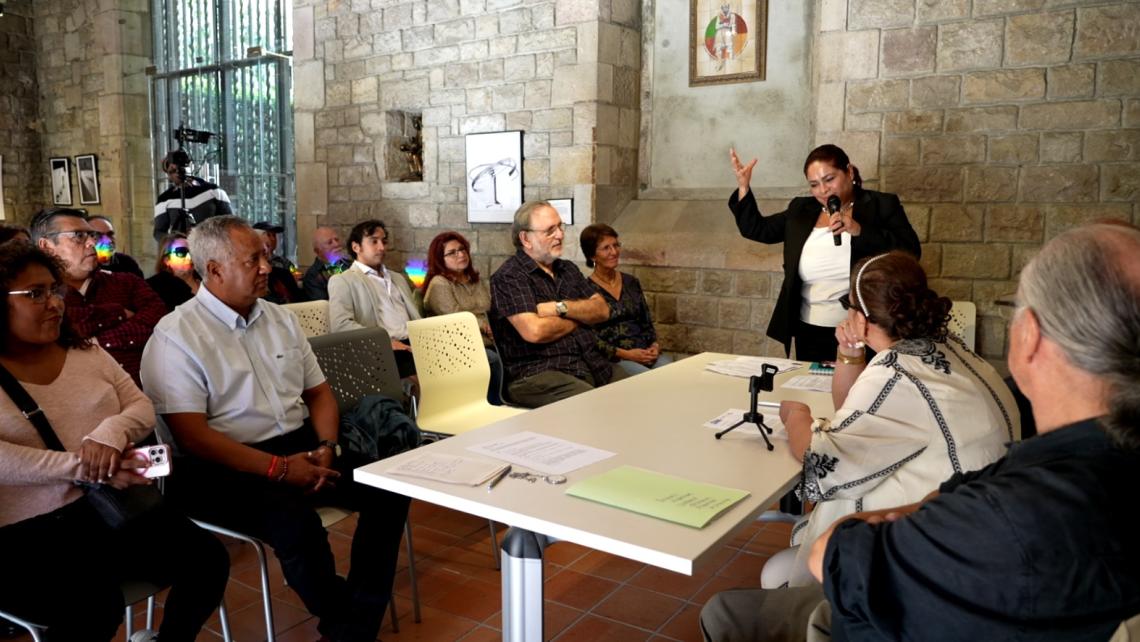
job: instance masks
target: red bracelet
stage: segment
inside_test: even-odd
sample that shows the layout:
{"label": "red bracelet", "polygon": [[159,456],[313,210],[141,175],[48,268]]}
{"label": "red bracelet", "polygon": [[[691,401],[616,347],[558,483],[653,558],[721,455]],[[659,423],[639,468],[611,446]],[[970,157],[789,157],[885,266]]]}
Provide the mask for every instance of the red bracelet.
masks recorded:
{"label": "red bracelet", "polygon": [[278,456],[272,456],[267,470],[266,472],[266,476],[271,479],[273,478],[273,473],[277,465],[279,458]]}

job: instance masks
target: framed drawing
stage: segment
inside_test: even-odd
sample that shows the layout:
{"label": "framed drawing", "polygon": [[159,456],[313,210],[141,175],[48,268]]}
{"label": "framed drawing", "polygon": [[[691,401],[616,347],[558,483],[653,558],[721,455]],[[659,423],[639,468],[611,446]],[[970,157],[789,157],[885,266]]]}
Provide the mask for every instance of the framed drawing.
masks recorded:
{"label": "framed drawing", "polygon": [[52,197],[54,205],[72,205],[72,201],[69,164],[69,158],[49,158],[51,177]]}
{"label": "framed drawing", "polygon": [[522,130],[490,133],[468,134],[465,138],[467,217],[469,223],[512,223],[514,212],[522,205]]}
{"label": "framed drawing", "polygon": [[573,202],[573,198],[567,198],[565,199],[550,199],[549,202],[559,214],[562,221],[565,225],[574,225]]}
{"label": "framed drawing", "polygon": [[75,162],[77,173],[77,179],[79,191],[79,199],[81,204],[98,204],[100,200],[96,158],[94,154],[75,156]]}
{"label": "framed drawing", "polygon": [[746,82],[764,80],[766,72],[767,20],[767,0],[690,0],[691,10],[690,19],[689,86]]}

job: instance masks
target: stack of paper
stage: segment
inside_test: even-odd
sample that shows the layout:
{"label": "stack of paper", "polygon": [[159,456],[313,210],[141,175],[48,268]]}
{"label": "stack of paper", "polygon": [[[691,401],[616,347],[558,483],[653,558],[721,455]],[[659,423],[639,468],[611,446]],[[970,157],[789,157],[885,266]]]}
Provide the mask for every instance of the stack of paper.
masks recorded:
{"label": "stack of paper", "polygon": [[750,494],[746,491],[692,481],[631,466],[622,466],[577,483],[565,491],[570,495],[695,528],[703,528],[714,519]]}
{"label": "stack of paper", "polygon": [[449,483],[472,486],[478,486],[486,483],[510,466],[501,462],[459,456],[425,453],[420,456],[407,461],[387,472],[394,474],[429,479]]}
{"label": "stack of paper", "polygon": [[781,388],[796,390],[803,390],[825,392],[831,392],[832,388],[832,376],[816,375],[800,375],[791,378],[782,384]]}
{"label": "stack of paper", "polygon": [[523,431],[518,433],[467,447],[470,451],[502,460],[539,471],[545,474],[562,475],[614,456],[612,452],[554,437],[528,431]]}
{"label": "stack of paper", "polygon": [[779,369],[778,374],[802,367],[804,363],[787,359],[741,356],[734,359],[715,361],[708,364],[705,369],[716,373],[745,378],[762,375],[762,364],[776,365]]}

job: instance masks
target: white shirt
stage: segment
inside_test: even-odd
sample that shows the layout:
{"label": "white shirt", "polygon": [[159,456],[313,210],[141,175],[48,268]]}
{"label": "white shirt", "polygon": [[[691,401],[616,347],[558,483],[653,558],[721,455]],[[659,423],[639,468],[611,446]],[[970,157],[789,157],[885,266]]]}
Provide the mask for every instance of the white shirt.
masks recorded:
{"label": "white shirt", "polygon": [[842,232],[842,246],[835,247],[830,228],[814,228],[804,245],[799,262],[799,274],[802,281],[800,319],[807,324],[825,327],[835,327],[846,318],[846,313],[838,302],[839,297],[849,292],[851,260],[851,235],[847,232]]}
{"label": "white shirt", "polygon": [[241,443],[255,443],[291,432],[301,426],[307,412],[300,393],[323,383],[325,379],[297,318],[279,306],[262,300],[256,301],[247,320],[221,301],[203,284],[195,297],[161,319],[144,349],[140,373],[144,389],[152,401],[158,414],[187,413],[205,413],[210,427]]}
{"label": "white shirt", "polygon": [[410,318],[407,311],[407,304],[399,288],[394,285],[386,267],[382,265],[379,271],[368,266],[358,261],[354,261],[352,268],[369,276],[368,282],[372,285],[379,295],[380,307],[380,316],[379,323],[388,333],[392,339],[403,340],[408,338],[407,324]]}

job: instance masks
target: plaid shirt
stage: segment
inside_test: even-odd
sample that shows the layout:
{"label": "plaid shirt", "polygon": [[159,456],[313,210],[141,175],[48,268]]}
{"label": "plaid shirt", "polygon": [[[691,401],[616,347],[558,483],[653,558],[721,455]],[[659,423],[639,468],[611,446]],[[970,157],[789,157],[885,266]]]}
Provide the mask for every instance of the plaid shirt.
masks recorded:
{"label": "plaid shirt", "polygon": [[520,249],[515,255],[507,259],[491,278],[491,308],[489,315],[497,346],[506,367],[509,379],[514,380],[550,370],[560,371],[585,380],[588,374],[598,386],[610,382],[613,367],[597,345],[597,338],[592,328],[580,324],[574,331],[555,341],[541,344],[529,343],[521,337],[508,318],[516,314],[536,311],[538,303],[563,300],[578,300],[590,298],[595,292],[578,268],[569,261],[556,259],[552,266],[553,278]]}
{"label": "plaid shirt", "polygon": [[[91,276],[85,294],[69,288],[65,300],[66,314],[80,336],[93,338],[116,360],[140,387],[139,370],[143,350],[157,322],[168,312],[161,298],[141,279],[133,275],[96,270]],[[126,313],[129,309],[135,314],[128,318]]]}

